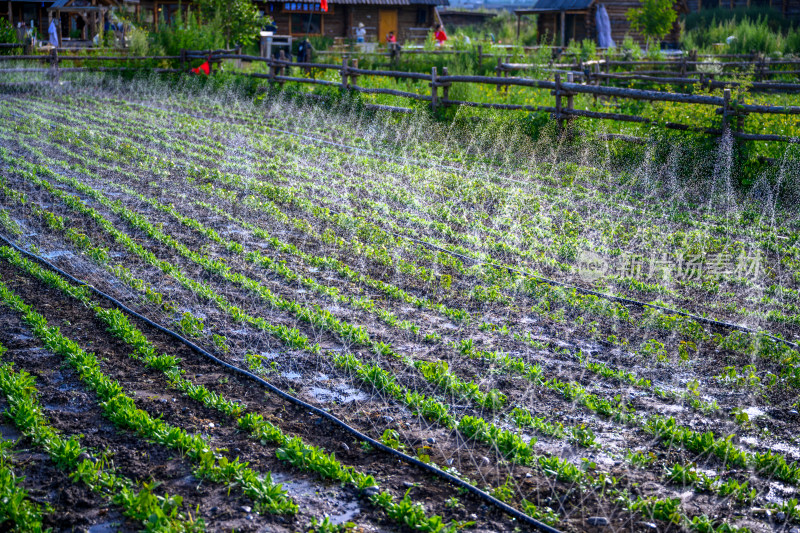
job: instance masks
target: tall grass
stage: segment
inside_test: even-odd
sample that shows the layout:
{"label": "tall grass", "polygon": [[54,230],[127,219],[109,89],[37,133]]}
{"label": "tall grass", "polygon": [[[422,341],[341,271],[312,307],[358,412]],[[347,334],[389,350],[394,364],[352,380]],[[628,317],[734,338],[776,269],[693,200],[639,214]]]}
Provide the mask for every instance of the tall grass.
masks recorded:
{"label": "tall grass", "polygon": [[774,13],[760,9],[762,13],[753,18],[747,15],[738,14],[735,10],[717,20],[717,10],[711,10],[713,14],[707,24],[701,24],[708,19],[702,12],[690,15],[682,22],[683,26],[681,41],[682,47],[689,50],[696,49],[704,52],[742,54],[757,52],[771,55],[792,54],[800,53],[800,30],[793,28],[784,21],[776,21]]}
{"label": "tall grass", "polygon": [[150,33],[149,51],[158,55],[178,55],[181,49],[196,50],[203,50],[224,48],[225,41],[222,29],[217,22],[213,21],[206,23],[201,23],[195,13],[190,12],[184,17],[179,10],[172,22],[167,22],[162,18],[159,24],[159,31]]}

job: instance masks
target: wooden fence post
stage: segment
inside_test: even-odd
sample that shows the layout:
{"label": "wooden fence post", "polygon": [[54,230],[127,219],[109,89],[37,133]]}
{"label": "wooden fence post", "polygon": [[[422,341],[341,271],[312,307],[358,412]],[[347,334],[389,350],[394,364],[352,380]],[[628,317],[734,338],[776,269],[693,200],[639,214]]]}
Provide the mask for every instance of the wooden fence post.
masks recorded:
{"label": "wooden fence post", "polygon": [[730,127],[730,112],[731,110],[730,105],[731,93],[730,89],[724,89],[723,96],[723,101],[724,99],[722,110],[722,132],[723,136],[729,131]]}
{"label": "wooden fence post", "polygon": [[432,79],[430,84],[431,90],[431,108],[434,113],[438,104],[438,95],[437,72],[437,67],[432,67],[431,73]]}
{"label": "wooden fence post", "polygon": [[555,74],[555,89],[552,93],[555,97],[555,112],[553,116],[556,120],[557,125],[559,133],[563,130],[563,126],[561,110],[562,101],[561,100],[561,75],[558,71]]}
{"label": "wooden fence post", "polygon": [[[600,75],[601,71],[599,63],[595,63],[594,67],[595,81],[595,85],[599,87],[602,83],[602,79]],[[597,95],[593,95],[595,96],[595,102],[597,99]]]}
{"label": "wooden fence post", "polygon": [[[508,78],[509,69],[504,69],[503,76],[504,78]],[[507,55],[506,58],[506,63],[509,64],[511,63],[511,55]],[[509,89],[509,85],[505,85],[504,88],[504,92],[507,93]]]}
{"label": "wooden fence post", "polygon": [[477,48],[477,52],[478,56],[477,57],[478,69],[482,69],[483,52],[482,45],[478,43]]}
{"label": "wooden fence post", "polygon": [[[447,106],[449,99],[449,94],[450,82],[442,84],[442,105]],[[448,76],[449,74],[447,67],[443,67],[443,76]]]}
{"label": "wooden fence post", "polygon": [[185,49],[181,49],[180,54],[180,59],[181,71],[185,73],[186,71],[187,73],[187,50]]}
{"label": "wooden fence post", "polygon": [[52,48],[50,57],[51,71],[51,77],[54,84],[58,83],[60,79],[59,64],[58,52],[56,48]]}
{"label": "wooden fence post", "polygon": [[[571,92],[567,92],[567,110],[574,110],[574,94]],[[574,74],[570,71],[567,75],[567,83],[574,83]],[[573,118],[570,114],[567,119],[570,120]]]}
{"label": "wooden fence post", "polygon": [[[283,62],[286,61],[286,54],[282,48],[279,52],[279,62]],[[279,72],[280,76],[286,76],[286,66],[282,63],[280,63],[280,68]],[[284,81],[280,80],[279,83],[280,88],[283,89]]]}
{"label": "wooden fence post", "polygon": [[[496,75],[498,78],[502,77],[502,57],[498,57],[497,60]],[[501,86],[499,83],[496,87],[497,92],[501,92]]]}
{"label": "wooden fence post", "polygon": [[349,88],[348,65],[349,60],[345,56],[342,61],[342,68],[340,72],[341,76],[341,89],[346,92]]}
{"label": "wooden fence post", "polygon": [[[287,58],[284,50],[282,48],[279,52],[279,56],[278,58],[280,62],[284,62],[287,61]],[[285,65],[281,63],[280,66],[279,75],[284,76],[286,75],[286,65]],[[281,84],[282,86],[282,81]]]}
{"label": "wooden fence post", "polygon": [[[358,81],[358,74],[356,73],[351,73],[350,76],[350,85],[356,85],[357,87]],[[353,68],[357,69],[358,67],[358,58],[354,58],[352,64],[353,62]]]}
{"label": "wooden fence post", "polygon": [[276,67],[274,62],[274,58],[271,56],[267,57],[268,72],[268,76],[269,76],[268,80],[271,85],[275,82],[275,74]]}

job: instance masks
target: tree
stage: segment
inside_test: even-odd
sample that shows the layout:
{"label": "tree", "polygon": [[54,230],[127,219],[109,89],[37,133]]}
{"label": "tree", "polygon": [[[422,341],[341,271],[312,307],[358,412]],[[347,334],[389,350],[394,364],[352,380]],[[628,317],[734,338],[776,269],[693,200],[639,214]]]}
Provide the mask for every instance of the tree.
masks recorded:
{"label": "tree", "polygon": [[222,29],[228,47],[231,43],[242,44],[249,44],[257,38],[262,22],[258,10],[251,0],[199,0],[197,4],[202,20],[211,23],[215,23]]}
{"label": "tree", "polygon": [[662,40],[671,30],[677,18],[677,13],[674,7],[674,0],[642,0],[642,7],[628,10],[626,15],[633,29],[647,38],[648,46],[651,40],[658,42]]}

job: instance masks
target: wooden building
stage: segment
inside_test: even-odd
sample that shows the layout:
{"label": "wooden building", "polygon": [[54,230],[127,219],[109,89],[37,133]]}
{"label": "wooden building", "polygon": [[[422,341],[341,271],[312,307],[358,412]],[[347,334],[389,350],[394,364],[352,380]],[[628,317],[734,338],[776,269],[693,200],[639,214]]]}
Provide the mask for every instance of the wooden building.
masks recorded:
{"label": "wooden building", "polygon": [[[567,46],[571,40],[580,41],[586,39],[597,40],[596,13],[599,6],[604,5],[608,13],[612,38],[618,46],[628,34],[636,41],[643,45],[644,38],[633,30],[627,17],[628,10],[640,7],[642,3],[638,0],[536,0],[532,7],[514,10],[519,22],[523,15],[537,15],[537,26],[540,43],[552,42],[558,46]],[[663,41],[668,44],[677,44],[679,39],[679,29],[677,21],[671,32]],[[680,13],[689,13],[688,0],[676,0],[675,9]]]}
{"label": "wooden building", "polygon": [[[538,32],[541,43],[552,42],[557,45],[566,46],[572,40],[592,39],[597,40],[595,16],[597,8],[600,4],[604,5],[609,15],[612,37],[618,46],[627,34],[640,44],[644,44],[644,38],[632,29],[627,19],[628,10],[642,6],[640,0],[535,0],[532,6],[515,10],[518,20],[524,15],[538,15]],[[800,22],[800,0],[676,0],[675,8],[680,15],[705,9],[720,8],[730,9],[755,6],[771,7],[780,12],[788,19]],[[663,41],[667,45],[676,45],[679,40],[679,30],[677,22],[671,32]]]}
{"label": "wooden building", "polygon": [[[364,25],[367,41],[384,42],[389,31],[394,31],[400,41],[428,31],[438,21],[435,7],[448,4],[448,0],[329,0],[327,12],[322,12],[319,0],[301,1],[254,1],[259,10],[274,20],[278,34],[297,36],[325,36],[333,38],[354,38],[359,23]],[[171,20],[180,9],[191,9],[192,0],[169,0],[165,1],[141,0],[132,6],[141,21],[156,26],[160,20]]]}
{"label": "wooden building", "polygon": [[[447,0],[329,0],[327,13],[322,11],[319,0],[304,1],[255,1],[256,6],[265,14],[273,18],[280,34],[290,34],[295,37],[310,36],[325,36],[339,39],[354,38],[359,24],[363,24],[368,42],[384,42],[387,34],[392,30],[401,42],[426,35],[439,20],[436,8],[450,4]],[[192,8],[193,0],[56,0],[44,1],[0,0],[0,9],[5,8],[4,14],[15,26],[18,21],[25,20],[29,25],[32,19],[40,34],[46,38],[50,17],[60,18],[63,37],[80,35],[80,39],[91,40],[109,10],[123,9],[133,14],[136,19],[157,28],[160,21],[171,21],[181,9],[184,13]]]}
{"label": "wooden building", "polygon": [[66,39],[74,41],[90,41],[98,32],[103,25],[108,15],[112,10],[121,8],[125,3],[121,0],[53,0],[45,1],[9,0],[0,4],[5,4],[7,10],[5,15],[15,28],[19,22],[24,21],[29,27],[32,22],[42,39],[47,40],[50,20],[54,18],[59,21],[60,36],[62,41]]}
{"label": "wooden building", "polygon": [[387,34],[391,31],[397,36],[399,42],[404,42],[425,34],[438,22],[436,8],[440,5],[448,5],[448,0],[329,0],[327,13],[321,10],[319,0],[310,2],[292,1],[258,3],[266,14],[273,18],[278,29],[276,33],[302,37],[307,35],[324,36],[339,39],[355,38],[359,24],[363,24],[366,33],[365,41],[385,43]]}

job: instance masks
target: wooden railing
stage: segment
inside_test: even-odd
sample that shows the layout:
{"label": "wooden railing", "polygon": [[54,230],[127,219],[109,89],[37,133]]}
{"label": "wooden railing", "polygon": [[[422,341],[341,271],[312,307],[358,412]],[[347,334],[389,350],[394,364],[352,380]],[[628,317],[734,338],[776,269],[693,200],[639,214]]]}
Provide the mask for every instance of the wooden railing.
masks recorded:
{"label": "wooden railing", "polygon": [[[22,68],[0,69],[0,74],[20,72],[49,72],[52,80],[58,80],[59,74],[65,72],[98,71],[113,71],[131,67],[82,67],[64,68],[59,66],[60,61],[75,60],[115,60],[132,62],[138,60],[180,60],[184,65],[180,68],[160,68],[151,70],[158,72],[187,73],[187,61],[203,58],[216,64],[226,59],[233,60],[266,63],[267,73],[236,73],[240,75],[266,80],[274,85],[292,82],[338,87],[343,90],[371,94],[384,94],[425,102],[434,110],[440,107],[459,105],[482,108],[550,113],[561,129],[575,117],[658,125],[665,128],[715,135],[727,133],[738,139],[750,141],[775,141],[795,143],[800,142],[800,137],[780,135],[747,133],[742,130],[744,116],[757,114],[800,115],[800,106],[777,106],[740,103],[732,100],[728,82],[715,82],[717,87],[724,88],[723,96],[714,96],[605,86],[576,82],[576,72],[555,72],[555,81],[508,76],[508,70],[497,76],[449,75],[446,68],[440,73],[435,67],[428,73],[362,69],[358,67],[357,62],[344,58],[341,64],[301,63],[221,51],[183,51],[180,56],[128,57],[102,56],[59,56],[55,51],[49,56],[0,56],[0,61],[31,59],[50,62],[49,68]],[[596,98],[678,103],[714,107],[715,113],[721,117],[720,125],[709,126],[657,121],[643,116],[575,109],[574,97],[580,94],[592,95]],[[549,90],[554,99],[552,106],[536,106],[455,100],[450,98],[450,87],[460,83],[491,85],[500,89],[512,86]],[[362,77],[389,77],[395,79],[411,79],[426,82],[430,90],[424,94],[393,89],[365,87],[358,84],[358,79]],[[316,70],[338,70],[338,81],[313,78]],[[411,108],[391,106],[372,105],[368,107],[392,111],[411,112]],[[298,69],[301,75],[290,76],[292,67]],[[642,141],[628,136],[617,136],[625,140]]]}

